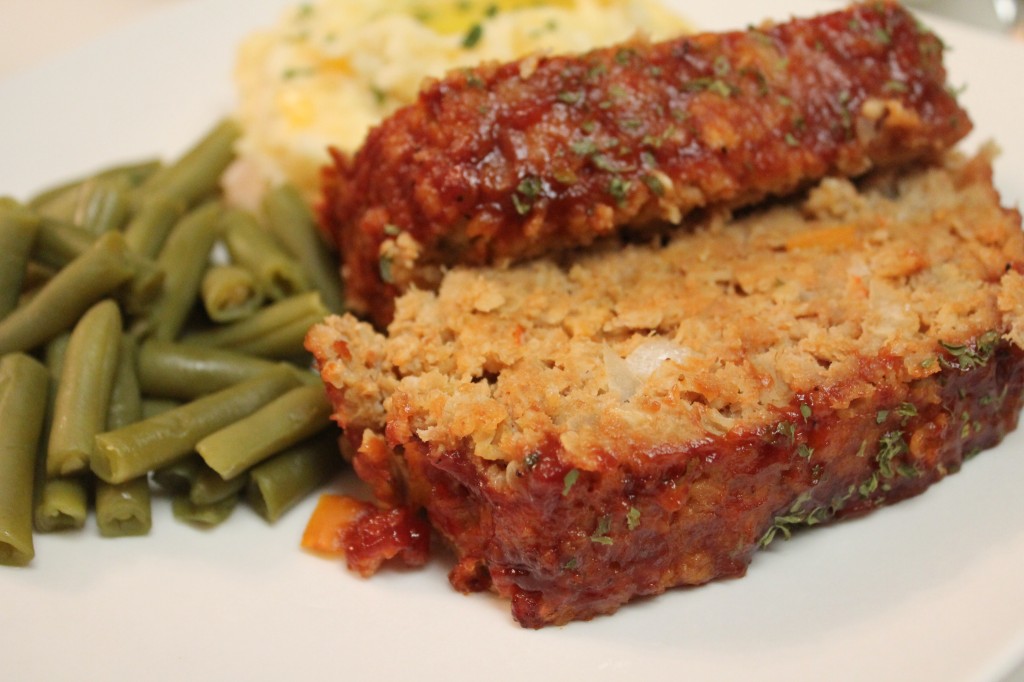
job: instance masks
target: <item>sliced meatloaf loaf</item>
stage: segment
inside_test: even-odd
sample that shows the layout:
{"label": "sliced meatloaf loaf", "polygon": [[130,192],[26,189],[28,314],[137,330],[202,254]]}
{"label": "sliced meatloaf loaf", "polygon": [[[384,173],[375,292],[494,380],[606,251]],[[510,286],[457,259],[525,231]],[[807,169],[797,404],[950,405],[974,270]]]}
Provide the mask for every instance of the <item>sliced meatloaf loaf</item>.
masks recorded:
{"label": "sliced meatloaf loaf", "polygon": [[452,269],[435,292],[412,290],[401,296],[386,336],[351,316],[333,317],[312,329],[307,339],[354,453],[354,469],[386,503],[421,508],[458,559],[450,580],[459,590],[491,589],[511,600],[513,615],[523,626],[536,627],[609,613],[635,597],[744,573],[756,550],[793,528],[856,515],[921,492],[1016,426],[1024,385],[1024,249],[1019,212],[1000,208],[987,154],[871,176],[859,183],[827,178],[798,200],[735,216],[714,215],[670,237],[505,267]]}
{"label": "sliced meatloaf loaf", "polygon": [[342,254],[348,306],[384,326],[392,317],[394,296],[409,287],[436,288],[445,267],[520,260],[591,242],[623,228],[638,230],[676,222],[695,208],[748,205],[768,196],[788,194],[827,175],[858,175],[877,167],[933,155],[952,146],[971,130],[969,119],[947,87],[941,41],[896,2],[863,2],[838,12],[742,31],[685,36],[660,43],[633,42],[578,55],[536,57],[456,72],[424,88],[418,100],[374,128],[353,158],[339,153],[324,175],[321,220]]}

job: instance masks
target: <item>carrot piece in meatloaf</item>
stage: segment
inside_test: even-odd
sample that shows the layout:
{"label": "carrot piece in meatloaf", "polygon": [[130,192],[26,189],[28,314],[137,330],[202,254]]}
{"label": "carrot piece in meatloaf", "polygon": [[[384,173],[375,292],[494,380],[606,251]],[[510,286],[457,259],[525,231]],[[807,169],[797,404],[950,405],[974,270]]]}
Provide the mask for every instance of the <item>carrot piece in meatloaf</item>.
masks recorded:
{"label": "carrot piece in meatloaf", "polygon": [[545,259],[515,266],[451,269],[436,292],[413,290],[400,297],[386,337],[350,315],[330,318],[306,338],[355,454],[354,467],[385,503],[421,508],[458,558],[450,579],[458,589],[490,588],[511,600],[514,618],[533,628],[608,613],[636,597],[743,573],[757,549],[796,527],[857,515],[913,495],[958,469],[965,458],[996,443],[1017,424],[1024,385],[1024,245],[1019,212],[1001,209],[985,154],[973,159],[947,158],[939,165],[874,174],[857,185],[845,179],[825,179],[798,202],[761,209],[735,219],[715,215],[662,243],[621,245],[557,261]]}
{"label": "carrot piece in meatloaf", "polygon": [[455,72],[423,89],[418,100],[375,127],[353,158],[334,152],[334,164],[324,172],[321,224],[340,246],[349,308],[385,326],[393,315],[393,297],[410,286],[435,289],[445,267],[519,260],[591,242],[625,227],[635,231],[678,222],[695,208],[749,205],[765,197],[790,193],[828,175],[859,175],[872,168],[929,156],[947,149],[968,133],[972,125],[947,88],[941,42],[895,2],[870,2],[831,14],[738,32],[689,36],[658,43],[638,41],[578,55],[538,57]]}

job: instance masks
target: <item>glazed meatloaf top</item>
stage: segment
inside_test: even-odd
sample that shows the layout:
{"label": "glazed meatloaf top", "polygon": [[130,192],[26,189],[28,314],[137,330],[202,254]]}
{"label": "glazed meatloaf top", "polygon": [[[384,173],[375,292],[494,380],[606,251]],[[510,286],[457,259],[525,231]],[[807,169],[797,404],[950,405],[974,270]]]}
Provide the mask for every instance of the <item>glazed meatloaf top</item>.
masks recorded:
{"label": "glazed meatloaf top", "polygon": [[436,448],[467,449],[479,457],[513,467],[554,437],[567,465],[584,470],[600,469],[611,458],[650,457],[662,448],[772,421],[773,412],[792,404],[797,395],[824,389],[834,410],[873,395],[867,365],[877,357],[900,358],[895,365],[903,383],[937,373],[950,359],[983,356],[1002,338],[1024,348],[1024,245],[1018,212],[999,208],[986,153],[970,160],[950,156],[943,164],[897,175],[877,174],[858,187],[846,179],[825,179],[799,202],[772,207],[733,219],[719,214],[663,243],[625,244],[563,260],[544,259],[514,267],[456,268],[446,275],[437,293],[413,290],[401,297],[386,337],[352,316],[333,317],[312,330],[306,343],[316,355],[340,423],[356,446],[365,429],[400,440],[413,436]]}
{"label": "glazed meatloaf top", "polygon": [[870,169],[940,154],[970,132],[970,122],[947,86],[941,42],[896,2],[870,2],[830,14],[742,31],[685,36],[660,43],[632,42],[577,55],[532,57],[506,64],[487,64],[426,84],[418,99],[374,128],[354,157],[338,153],[324,175],[320,219],[342,254],[348,306],[384,327],[392,317],[394,296],[409,287],[436,288],[446,267],[523,260],[591,242],[622,229],[651,231],[702,207],[749,205],[767,196],[788,194],[828,175],[859,175]]}

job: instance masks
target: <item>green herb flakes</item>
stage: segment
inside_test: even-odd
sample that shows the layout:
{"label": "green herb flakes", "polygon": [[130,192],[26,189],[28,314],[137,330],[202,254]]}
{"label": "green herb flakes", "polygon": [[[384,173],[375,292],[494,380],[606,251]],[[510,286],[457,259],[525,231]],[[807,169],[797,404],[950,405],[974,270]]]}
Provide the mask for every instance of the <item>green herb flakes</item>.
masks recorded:
{"label": "green herb flakes", "polygon": [[637,507],[631,506],[626,516],[627,528],[631,531],[636,529],[640,524],[641,511]]}
{"label": "green herb flakes", "polygon": [[563,479],[563,485],[562,496],[567,496],[579,477],[579,472],[577,469],[573,469],[566,473]]}
{"label": "green herb flakes", "polygon": [[477,45],[481,39],[483,34],[483,28],[481,24],[478,23],[471,26],[463,38],[462,43],[462,48],[471,49]]}
{"label": "green herb flakes", "polygon": [[590,537],[591,542],[604,545],[612,545],[614,540],[606,535],[611,529],[611,515],[604,515],[599,519],[597,527],[594,532]]}
{"label": "green herb flakes", "polygon": [[807,404],[802,403],[799,407],[800,414],[801,414],[805,422],[812,416],[812,408]]}

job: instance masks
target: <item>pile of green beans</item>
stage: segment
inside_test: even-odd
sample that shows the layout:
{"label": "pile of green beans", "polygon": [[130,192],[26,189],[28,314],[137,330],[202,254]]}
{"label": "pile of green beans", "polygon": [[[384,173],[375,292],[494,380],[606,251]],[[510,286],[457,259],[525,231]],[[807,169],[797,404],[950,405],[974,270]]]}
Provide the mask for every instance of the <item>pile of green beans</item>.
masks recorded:
{"label": "pile of green beans", "polygon": [[290,186],[270,189],[258,214],[228,206],[219,193],[219,178],[231,162],[239,129],[228,119],[217,125],[172,164],[149,160],[113,167],[41,192],[24,202],[0,196],[0,564],[25,565],[34,557],[33,534],[83,528],[92,510],[99,533],[106,537],[142,535],[151,531],[153,496],[169,496],[174,517],[203,527],[220,523],[243,501],[270,523],[336,475],[342,464],[326,395],[302,343],[308,327],[343,306],[336,259],[324,243],[309,209]]}

